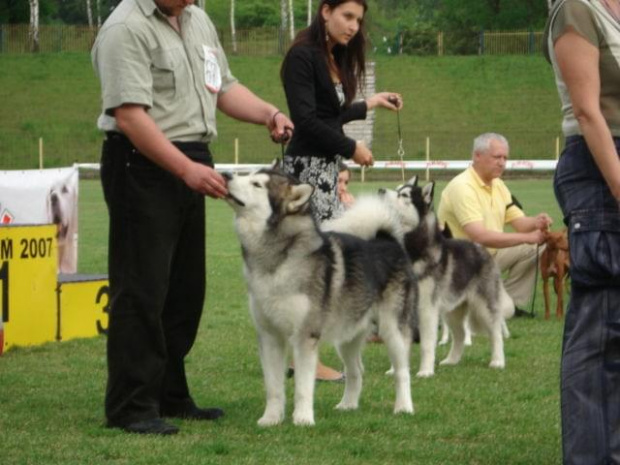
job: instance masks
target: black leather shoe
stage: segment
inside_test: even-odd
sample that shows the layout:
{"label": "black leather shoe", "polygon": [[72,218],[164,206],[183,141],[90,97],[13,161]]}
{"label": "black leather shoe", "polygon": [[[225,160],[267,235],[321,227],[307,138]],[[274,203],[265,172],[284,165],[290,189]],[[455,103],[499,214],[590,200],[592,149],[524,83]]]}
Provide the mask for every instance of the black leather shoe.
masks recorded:
{"label": "black leather shoe", "polygon": [[171,411],[162,410],[162,416],[190,420],[216,420],[224,415],[224,411],[219,408],[200,408],[194,405],[195,406],[190,406],[181,410]]}
{"label": "black leather shoe", "polygon": [[120,427],[123,430],[130,433],[158,435],[173,435],[179,433],[179,428],[166,422],[160,418],[155,418],[153,419],[140,421],[128,424]]}

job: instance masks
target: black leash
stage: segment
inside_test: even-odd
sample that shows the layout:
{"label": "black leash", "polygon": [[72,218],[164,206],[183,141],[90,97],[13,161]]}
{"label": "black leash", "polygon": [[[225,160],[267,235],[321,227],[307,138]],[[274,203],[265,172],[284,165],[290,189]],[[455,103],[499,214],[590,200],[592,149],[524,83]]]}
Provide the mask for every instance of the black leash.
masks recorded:
{"label": "black leash", "polygon": [[[401,165],[402,182],[405,183],[404,157],[405,153],[403,146],[403,142],[401,125],[400,116],[400,109],[397,108],[396,112],[397,116],[398,145],[397,154],[399,157]],[[387,100],[396,105],[398,104],[398,100],[391,97]]]}
{"label": "black leash", "polygon": [[533,319],[535,316],[535,305],[537,290],[538,279],[540,264],[539,265],[540,255],[540,244],[537,244],[536,250],[535,267],[536,265],[535,273],[533,293],[529,315]]}
{"label": "black leash", "polygon": [[[540,245],[541,244],[537,244],[536,250],[535,265],[535,273],[533,290],[529,312],[523,312],[523,314],[527,314],[528,317],[533,318],[535,317],[535,304],[537,289],[539,269]],[[511,194],[511,203],[506,206],[506,210],[513,206],[515,206],[523,211],[523,206],[515,196]]]}

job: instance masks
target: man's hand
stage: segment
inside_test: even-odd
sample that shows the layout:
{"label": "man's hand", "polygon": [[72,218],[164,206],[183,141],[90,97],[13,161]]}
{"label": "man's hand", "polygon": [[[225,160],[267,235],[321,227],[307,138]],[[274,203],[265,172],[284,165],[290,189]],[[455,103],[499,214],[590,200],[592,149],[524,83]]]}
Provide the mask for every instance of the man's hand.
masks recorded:
{"label": "man's hand", "polygon": [[552,224],[553,222],[552,218],[547,214],[545,213],[539,213],[535,218],[535,225],[536,229],[541,230],[548,230]]}
{"label": "man's hand", "polygon": [[226,182],[223,177],[212,168],[199,163],[194,162],[192,168],[183,173],[182,180],[193,190],[207,196],[217,199],[226,197],[228,193]]}
{"label": "man's hand", "polygon": [[546,230],[537,229],[529,233],[525,233],[525,234],[527,238],[526,243],[533,244],[543,244],[546,240],[547,235]]}

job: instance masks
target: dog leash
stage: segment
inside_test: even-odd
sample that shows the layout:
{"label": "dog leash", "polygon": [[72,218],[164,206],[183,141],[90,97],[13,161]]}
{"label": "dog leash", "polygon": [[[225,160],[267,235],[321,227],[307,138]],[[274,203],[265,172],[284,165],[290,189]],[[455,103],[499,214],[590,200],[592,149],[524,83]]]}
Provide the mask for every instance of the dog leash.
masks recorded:
{"label": "dog leash", "polygon": [[[397,154],[399,158],[401,166],[401,170],[402,182],[405,183],[405,176],[404,161],[405,151],[403,145],[402,131],[401,127],[400,114],[400,109],[397,108],[396,112],[397,116],[397,121],[398,143]],[[396,105],[398,104],[398,99],[391,97],[387,100]]]}
{"label": "dog leash", "polygon": [[535,273],[533,293],[532,298],[530,310],[530,315],[533,319],[535,316],[535,305],[537,290],[538,279],[540,264],[539,262],[540,258],[540,244],[537,244],[536,250],[535,265]]}

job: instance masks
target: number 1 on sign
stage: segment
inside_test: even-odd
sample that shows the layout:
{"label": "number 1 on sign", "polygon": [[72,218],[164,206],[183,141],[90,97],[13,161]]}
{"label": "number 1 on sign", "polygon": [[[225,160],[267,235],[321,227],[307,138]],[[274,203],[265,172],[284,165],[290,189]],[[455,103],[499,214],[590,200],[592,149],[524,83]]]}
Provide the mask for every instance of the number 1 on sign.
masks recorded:
{"label": "number 1 on sign", "polygon": [[1,302],[1,306],[2,322],[8,322],[9,320],[9,281],[9,261],[4,261],[0,270],[0,280],[2,283],[1,291],[2,297]]}

